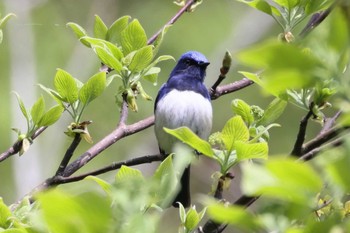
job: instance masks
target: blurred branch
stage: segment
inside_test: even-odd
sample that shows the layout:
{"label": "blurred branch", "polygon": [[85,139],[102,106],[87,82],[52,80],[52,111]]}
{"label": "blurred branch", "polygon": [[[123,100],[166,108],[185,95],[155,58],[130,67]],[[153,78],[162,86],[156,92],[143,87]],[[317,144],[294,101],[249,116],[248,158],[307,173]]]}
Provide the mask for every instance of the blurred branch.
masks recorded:
{"label": "blurred branch", "polygon": [[331,12],[339,2],[340,1],[335,1],[329,8],[324,11],[313,14],[306,26],[305,26],[301,32],[300,31],[299,37],[303,38],[304,37],[308,34],[324,20]]}
{"label": "blurred branch", "polygon": [[229,84],[224,85],[217,87],[214,93],[211,93],[211,99],[214,100],[222,96],[239,90],[254,84],[254,82],[248,79],[244,78],[242,79]]}

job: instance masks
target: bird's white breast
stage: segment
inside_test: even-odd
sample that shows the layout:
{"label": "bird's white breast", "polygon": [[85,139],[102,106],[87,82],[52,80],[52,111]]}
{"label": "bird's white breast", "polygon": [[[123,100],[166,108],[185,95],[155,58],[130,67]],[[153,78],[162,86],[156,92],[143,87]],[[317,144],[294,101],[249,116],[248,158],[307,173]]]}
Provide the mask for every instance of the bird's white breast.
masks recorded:
{"label": "bird's white breast", "polygon": [[198,93],[191,91],[183,91],[173,90],[159,100],[155,113],[155,131],[159,146],[165,153],[171,153],[173,146],[177,140],[172,136],[166,133],[163,129],[163,127],[174,129],[183,126],[187,126],[200,137],[204,139],[207,139],[211,131],[212,123],[212,107],[210,101]]}

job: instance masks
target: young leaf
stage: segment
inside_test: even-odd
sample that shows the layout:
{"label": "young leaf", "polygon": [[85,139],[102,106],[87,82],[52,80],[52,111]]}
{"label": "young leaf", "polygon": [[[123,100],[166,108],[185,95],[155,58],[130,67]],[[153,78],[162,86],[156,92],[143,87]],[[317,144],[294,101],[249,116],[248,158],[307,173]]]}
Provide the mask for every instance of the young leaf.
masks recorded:
{"label": "young leaf", "polygon": [[114,43],[118,45],[120,45],[121,32],[128,26],[129,21],[131,17],[129,16],[123,16],[115,21],[108,30],[107,34],[106,39],[112,43]]}
{"label": "young leaf", "polygon": [[29,121],[30,115],[30,114],[25,107],[25,106],[18,93],[14,92],[13,92],[16,96],[18,103],[20,107],[20,109],[22,113],[26,119],[28,121]]}
{"label": "young leaf", "polygon": [[249,125],[248,126],[252,124],[254,120],[254,117],[251,111],[251,109],[249,105],[245,102],[244,101],[239,99],[236,99],[232,101],[231,106],[235,114],[241,116],[244,122],[245,122]]}
{"label": "young leaf", "polygon": [[244,0],[237,0],[240,2],[244,3],[248,5],[269,15],[272,15],[272,10],[270,5],[264,0],[254,0],[250,1]]}
{"label": "young leaf", "polygon": [[41,96],[32,107],[31,110],[31,114],[34,125],[36,125],[38,126],[44,114],[45,107],[45,103],[43,97]]}
{"label": "young leaf", "polygon": [[105,191],[107,195],[111,195],[111,193],[112,185],[105,181],[95,176],[88,176],[83,180],[91,180],[97,183],[103,190],[104,191]]}
{"label": "young leaf", "polygon": [[108,28],[102,20],[98,15],[95,15],[94,32],[94,37],[102,39],[105,39],[107,34]]}
{"label": "young leaf", "polygon": [[1,29],[5,26],[7,22],[11,17],[15,17],[16,15],[12,13],[10,13],[8,14],[1,19],[0,20],[0,29]]}
{"label": "young leaf", "polygon": [[144,178],[142,174],[139,170],[128,167],[123,165],[118,172],[115,179],[116,179],[117,182],[129,182],[133,180],[134,179],[142,179]]}
{"label": "young leaf", "polygon": [[192,230],[196,227],[201,219],[200,219],[198,214],[195,208],[192,207],[187,213],[186,217],[185,226],[186,229],[191,231]]}
{"label": "young leaf", "polygon": [[91,47],[102,47],[109,51],[117,60],[121,60],[123,58],[123,54],[119,48],[115,45],[107,41],[100,39],[89,37],[82,37],[80,40],[90,44]]}
{"label": "young leaf", "polygon": [[64,105],[62,101],[63,101],[63,99],[59,94],[59,93],[54,90],[51,89],[46,87],[41,84],[38,84],[40,88],[50,95],[57,103],[63,107],[64,107]]}
{"label": "young leaf", "polygon": [[261,125],[266,126],[272,123],[279,118],[282,113],[283,113],[285,108],[287,105],[287,101],[277,98],[275,98],[268,106],[264,113],[263,117],[258,121],[258,124]]}
{"label": "young leaf", "polygon": [[62,98],[64,102],[66,102],[70,104],[73,104],[78,98],[78,90],[75,79],[67,72],[63,70],[59,69],[58,69],[55,76],[54,81],[54,85],[57,91]]}
{"label": "young leaf", "polygon": [[174,136],[178,139],[182,141],[190,146],[194,149],[204,154],[205,155],[213,156],[214,152],[208,142],[200,138],[187,127],[181,127],[176,129],[172,129],[164,128],[165,131],[170,134]]}
{"label": "young leaf", "polygon": [[57,105],[51,108],[45,113],[43,115],[38,125],[38,127],[45,126],[49,126],[55,123],[61,116],[64,110],[64,106],[63,108],[61,105]]}
{"label": "young leaf", "polygon": [[156,54],[157,54],[157,53],[162,42],[165,35],[168,30],[172,25],[165,25],[167,26],[163,27],[161,34],[160,33],[156,39],[153,44],[154,48],[153,53]]}
{"label": "young leaf", "polygon": [[129,70],[133,72],[139,72],[146,68],[151,62],[153,58],[153,54],[152,45],[150,45],[142,48],[137,51],[136,52],[132,59],[130,64],[129,65]]}
{"label": "young leaf", "polygon": [[212,203],[208,206],[207,211],[208,215],[214,220],[221,223],[227,223],[235,226],[243,230],[245,230],[245,232],[259,232],[259,229],[262,230],[262,227],[258,219],[252,214],[246,210],[242,207],[238,206],[227,206],[221,203],[215,203],[211,201]]}
{"label": "young leaf", "polygon": [[240,161],[250,159],[267,159],[268,155],[268,145],[266,142],[258,143],[248,143],[240,141],[236,141],[234,144],[234,148],[236,149],[237,161],[237,162]]}
{"label": "young leaf", "polygon": [[97,46],[93,48],[95,52],[103,63],[109,67],[117,71],[115,72],[120,72],[122,69],[122,65],[120,61],[109,51],[109,49],[98,46]]}
{"label": "young leaf", "polygon": [[[78,39],[83,38],[81,37],[87,36],[87,34],[84,28],[83,28],[79,25],[75,23],[71,23],[72,22],[65,24],[72,29]],[[87,43],[84,43],[82,40],[82,42],[85,46],[89,47],[91,46]]]}
{"label": "young leaf", "polygon": [[121,43],[123,50],[124,55],[126,55],[133,51],[135,51],[147,45],[147,37],[145,32],[138,20],[134,19],[121,33]]}
{"label": "young leaf", "polygon": [[143,77],[143,79],[144,79],[154,84],[158,83],[157,82],[158,75],[161,70],[159,67],[154,67],[150,68],[147,72]]}
{"label": "young leaf", "polygon": [[90,78],[83,86],[80,90],[79,93],[79,99],[83,104],[87,104],[102,94],[105,89],[106,85],[106,73],[104,72],[99,72]]}
{"label": "young leaf", "polygon": [[226,150],[231,151],[234,149],[234,144],[236,141],[240,141],[247,142],[249,138],[249,131],[243,120],[241,116],[235,116],[227,121],[222,131],[222,132],[221,136],[226,148]]}
{"label": "young leaf", "polygon": [[10,226],[11,222],[10,219],[12,216],[10,209],[7,206],[3,201],[3,200],[0,196],[0,229],[6,229]]}

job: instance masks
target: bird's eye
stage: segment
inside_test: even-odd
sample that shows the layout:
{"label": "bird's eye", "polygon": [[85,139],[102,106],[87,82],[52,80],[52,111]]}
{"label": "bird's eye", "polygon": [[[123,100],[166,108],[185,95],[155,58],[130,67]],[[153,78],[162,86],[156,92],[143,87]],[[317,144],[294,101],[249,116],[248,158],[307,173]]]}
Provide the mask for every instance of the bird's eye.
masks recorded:
{"label": "bird's eye", "polygon": [[185,59],[184,61],[187,66],[188,64],[188,66],[193,64],[193,61],[189,59]]}

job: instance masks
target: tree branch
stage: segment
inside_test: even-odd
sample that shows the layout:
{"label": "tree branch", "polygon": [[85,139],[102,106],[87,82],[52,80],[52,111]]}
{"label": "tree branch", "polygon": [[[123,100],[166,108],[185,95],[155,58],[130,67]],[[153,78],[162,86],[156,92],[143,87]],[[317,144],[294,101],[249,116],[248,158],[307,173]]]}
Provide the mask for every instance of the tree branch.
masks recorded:
{"label": "tree branch", "polygon": [[169,20],[161,29],[148,40],[147,44],[149,45],[153,43],[162,32],[164,28],[173,24],[182,16],[182,14],[186,12],[197,0],[188,0],[184,6],[176,13],[174,17]]}
{"label": "tree branch", "polygon": [[73,154],[77,147],[80,143],[82,138],[81,139],[81,135],[78,133],[76,133],[74,137],[74,139],[69,147],[66,152],[60,164],[57,171],[56,172],[55,176],[60,176],[62,175],[70,160],[73,155]]}
{"label": "tree branch", "polygon": [[[0,154],[0,162],[1,162],[13,155],[18,153],[20,150],[22,146],[22,140],[18,141],[16,141],[13,145],[4,152]],[[31,138],[31,140],[33,140],[37,137],[44,131],[45,131],[47,127],[40,127],[39,129],[35,131]]]}
{"label": "tree branch", "polygon": [[291,155],[300,156],[301,156],[302,152],[302,148],[305,138],[306,131],[307,127],[308,121],[311,117],[313,114],[312,108],[310,105],[310,108],[306,116],[303,117],[303,118],[300,122],[299,130],[296,141],[295,142]]}

